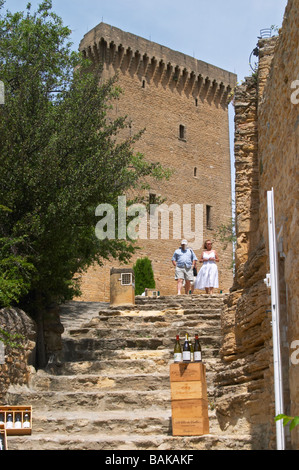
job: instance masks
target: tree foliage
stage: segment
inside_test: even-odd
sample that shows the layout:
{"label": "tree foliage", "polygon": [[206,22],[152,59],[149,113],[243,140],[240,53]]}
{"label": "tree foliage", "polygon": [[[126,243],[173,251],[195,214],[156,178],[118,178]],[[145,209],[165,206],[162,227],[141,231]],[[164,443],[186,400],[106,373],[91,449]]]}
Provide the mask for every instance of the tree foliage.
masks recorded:
{"label": "tree foliage", "polygon": [[283,426],[285,426],[288,424],[290,424],[290,431],[292,431],[295,427],[299,425],[299,416],[292,417],[284,414],[279,414],[275,418],[274,417],[275,421],[283,420]]}
{"label": "tree foliage", "polygon": [[38,304],[46,305],[50,302],[67,300],[80,293],[78,276],[93,263],[112,256],[124,262],[128,260],[134,251],[134,245],[128,240],[97,240],[94,229],[96,224],[95,208],[103,202],[117,206],[117,197],[131,188],[137,191],[144,179],[149,176],[163,178],[167,175],[159,164],[148,163],[143,156],[134,152],[134,144],[140,135],[119,139],[119,132],[129,125],[126,117],[109,118],[109,111],[121,93],[115,77],[99,86],[101,67],[95,68],[78,53],[72,51],[69,41],[70,31],[53,11],[51,1],[42,1],[36,12],[32,13],[30,3],[26,12],[12,13],[8,11],[0,16],[0,79],[5,84],[5,103],[0,109],[0,219],[0,304],[4,306],[19,302],[28,311]]}
{"label": "tree foliage", "polygon": [[155,284],[154,275],[151,262],[148,257],[138,259],[133,267],[135,276],[135,295],[141,295],[145,290],[145,288],[151,288],[149,289],[155,288]]}
{"label": "tree foliage", "polygon": [[9,333],[5,330],[0,327],[0,340],[3,344],[12,348],[21,348],[23,347],[22,343],[25,339],[26,338],[22,335],[17,333],[13,334],[14,333]]}

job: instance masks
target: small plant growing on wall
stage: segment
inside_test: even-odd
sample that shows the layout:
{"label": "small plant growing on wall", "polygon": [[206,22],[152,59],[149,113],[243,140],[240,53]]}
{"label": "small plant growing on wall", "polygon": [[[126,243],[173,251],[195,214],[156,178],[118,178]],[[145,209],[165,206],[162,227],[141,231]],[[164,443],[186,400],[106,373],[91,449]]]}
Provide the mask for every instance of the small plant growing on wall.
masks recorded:
{"label": "small plant growing on wall", "polygon": [[22,341],[25,339],[23,335],[19,334],[13,334],[8,332],[0,327],[0,343],[1,341],[4,345],[9,346],[13,348],[22,348],[20,341]]}
{"label": "small plant growing on wall", "polygon": [[233,249],[232,256],[232,262],[230,266],[230,268],[234,269],[235,265],[235,252],[237,239],[236,232],[236,222],[235,217],[231,217],[228,223],[226,224],[221,224],[217,226],[215,235],[216,239],[220,241],[223,244],[222,249],[225,250],[228,246],[228,245],[232,244]]}
{"label": "small plant growing on wall", "polygon": [[133,267],[135,276],[135,295],[141,295],[145,290],[146,287],[151,289],[155,288],[155,284],[154,275],[151,262],[148,257],[137,259],[136,263]]}
{"label": "small plant growing on wall", "polygon": [[280,414],[275,417],[275,421],[279,421],[279,420],[283,419],[283,425],[285,426],[288,424],[290,424],[290,431],[296,427],[298,424],[299,426],[299,416],[292,417],[282,414]]}

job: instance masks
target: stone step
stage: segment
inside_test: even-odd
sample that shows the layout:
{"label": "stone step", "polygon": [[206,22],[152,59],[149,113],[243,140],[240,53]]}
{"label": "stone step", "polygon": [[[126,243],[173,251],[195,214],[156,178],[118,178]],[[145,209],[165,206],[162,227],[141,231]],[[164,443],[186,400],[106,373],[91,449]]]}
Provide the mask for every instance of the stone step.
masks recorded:
{"label": "stone step", "polygon": [[91,318],[104,317],[115,318],[122,317],[135,318],[137,322],[140,319],[144,319],[150,321],[154,321],[158,318],[159,319],[165,317],[169,319],[181,318],[185,318],[189,316],[201,318],[205,317],[210,318],[208,317],[219,316],[221,312],[221,307],[214,307],[208,308],[202,308],[198,307],[190,308],[184,308],[179,307],[171,308],[165,307],[163,310],[162,308],[154,309],[140,310],[136,307],[129,310],[124,310],[102,309],[95,315]]}
{"label": "stone step", "polygon": [[168,366],[169,361],[165,359],[149,359],[146,361],[143,359],[137,359],[133,360],[129,359],[109,359],[109,357],[104,361],[97,361],[65,362],[57,364],[52,364],[47,367],[47,372],[58,375],[74,375],[97,374],[104,372],[110,371],[116,374],[124,374],[137,371],[140,373],[164,372]]}
{"label": "stone step", "polygon": [[220,321],[221,315],[219,310],[214,309],[207,313],[204,314],[196,312],[185,314],[180,311],[181,313],[170,314],[159,311],[155,312],[151,311],[147,312],[142,312],[135,311],[130,313],[117,312],[117,315],[105,312],[100,312],[98,316],[92,317],[87,320],[83,317],[78,316],[75,322],[70,323],[65,317],[62,321],[66,336],[71,331],[89,328],[102,328],[103,324],[108,329],[118,328],[120,324],[128,328],[132,327],[137,328],[146,328],[147,326],[159,328],[173,326],[173,328],[188,326],[191,328],[197,328],[201,325],[208,327],[216,327],[220,332]]}
{"label": "stone step", "polygon": [[79,407],[82,411],[100,409],[101,411],[118,410],[125,410],[129,409],[132,411],[143,409],[150,405],[155,411],[158,407],[165,410],[170,408],[170,389],[160,390],[142,391],[136,392],[128,389],[111,391],[110,390],[88,391],[61,391],[57,392],[53,391],[49,391],[43,392],[30,389],[27,387],[11,387],[6,396],[7,405],[24,405],[29,404],[33,406],[33,409],[44,410],[62,409],[66,411],[77,410]]}
{"label": "stone step", "polygon": [[221,310],[223,306],[223,300],[217,301],[192,302],[190,301],[184,303],[158,302],[152,302],[138,303],[130,305],[122,306],[110,306],[108,305],[98,310],[97,314],[101,315],[104,314],[115,316],[122,314],[128,314],[126,315],[134,314],[136,311],[140,315],[150,314],[150,312],[163,312],[171,314],[183,314],[186,310],[186,314],[191,313],[195,311],[204,315],[205,311],[210,312],[217,310]]}
{"label": "stone step", "polygon": [[[34,412],[32,433],[41,435],[55,433],[76,434],[87,435],[99,433],[104,433],[108,436],[128,433],[132,433],[142,435],[156,434],[160,433],[166,436],[172,434],[172,421],[171,410],[162,410],[145,409],[141,410],[135,410],[134,414],[130,410],[112,411],[85,411],[77,410],[71,411],[57,410]],[[211,433],[219,433],[218,424],[214,411],[209,410],[209,424]]]}
{"label": "stone step", "polygon": [[189,295],[184,294],[182,295],[174,295],[155,297],[139,296],[135,296],[135,301],[136,305],[161,304],[165,303],[168,305],[172,305],[177,304],[181,305],[190,304],[194,305],[201,303],[205,304],[214,303],[219,303],[223,301],[227,294],[195,294]]}
{"label": "stone step", "polygon": [[83,327],[74,329],[70,329],[64,337],[68,336],[84,338],[87,337],[99,339],[103,338],[114,339],[127,337],[128,338],[167,338],[174,346],[176,335],[179,334],[182,343],[183,345],[185,333],[188,333],[192,341],[194,340],[195,331],[199,336],[200,341],[206,337],[211,336],[215,337],[218,333],[220,337],[220,328],[213,326],[197,322],[190,322],[186,321],[176,325],[160,324],[155,324],[155,326],[146,324],[141,326],[137,325],[127,325],[119,326],[115,325],[115,329],[112,330],[106,327],[89,328]]}
{"label": "stone step", "polygon": [[[71,302],[62,308],[61,320],[65,329],[62,339],[63,351],[59,362],[50,363],[45,370],[32,374],[28,387],[11,386],[6,398],[7,404],[14,405],[31,404],[33,408],[33,432],[31,436],[9,436],[9,449],[48,450],[120,450],[243,449],[251,448],[249,437],[238,435],[228,436],[220,429],[215,409],[215,379],[220,363],[219,353],[220,343],[220,314],[224,295],[194,295],[188,296],[175,296],[153,299],[141,297],[136,297],[136,305],[129,308],[112,308],[106,303]],[[195,332],[199,334],[207,375],[210,427],[209,436],[173,437],[171,426],[171,403],[169,366],[173,361],[173,350],[176,334],[180,334],[182,343],[186,331],[193,340]]]}
{"label": "stone step", "polygon": [[[149,355],[148,351],[125,351],[115,351],[112,358],[108,354],[106,359],[97,361],[65,362],[54,364],[50,364],[47,368],[47,372],[56,376],[63,375],[79,375],[90,374],[111,373],[118,375],[132,373],[162,373],[169,374],[169,365],[173,362],[172,353],[166,356],[164,350],[151,351]],[[209,372],[217,370],[217,366],[219,362],[218,358],[209,357],[205,363],[208,376]]]}
{"label": "stone step", "polygon": [[136,297],[136,305],[129,308],[119,307],[113,308],[106,302],[84,302],[72,301],[65,304],[60,307],[60,312],[61,320],[65,328],[76,326],[100,315],[112,316],[116,316],[126,312],[128,313],[135,310],[140,311],[139,316],[142,312],[145,316],[147,311],[168,310],[173,310],[184,309],[186,314],[192,313],[209,315],[209,311],[218,311],[222,308],[224,295],[204,296],[206,295],[195,296],[172,296],[155,299],[140,297]]}
{"label": "stone step", "polygon": [[169,314],[176,314],[174,313],[183,314],[186,310],[186,314],[190,313],[194,310],[198,313],[204,314],[206,310],[211,312],[216,310],[220,310],[223,306],[222,302],[212,303],[198,303],[194,304],[190,303],[182,304],[170,304],[166,303],[154,304],[155,303],[149,304],[136,304],[131,306],[125,307],[111,307],[99,310],[99,314],[105,313],[113,315],[113,312],[126,312],[127,314],[130,312],[137,312],[145,314],[152,311],[155,312],[169,312]]}
{"label": "stone step", "polygon": [[221,308],[199,309],[184,309],[178,308],[176,309],[164,309],[140,311],[135,309],[133,310],[125,311],[103,310],[99,311],[97,316],[92,317],[91,319],[94,323],[103,321],[114,322],[118,320],[120,316],[124,320],[137,323],[149,322],[151,323],[162,322],[171,322],[181,320],[200,320],[198,321],[206,320],[206,321],[215,319],[219,321],[221,314]]}
{"label": "stone step", "polygon": [[114,311],[118,316],[119,312],[129,315],[131,311],[133,315],[135,312],[141,315],[151,314],[151,312],[162,312],[166,314],[173,315],[177,314],[178,315],[190,314],[194,311],[198,314],[204,314],[207,310],[207,314],[219,311],[223,308],[223,304],[220,301],[219,303],[201,304],[197,304],[193,305],[191,304],[181,305],[155,304],[135,305],[124,309],[117,307],[111,307],[108,309],[100,309],[98,313],[100,315],[105,314],[113,316]]}
{"label": "stone step", "polygon": [[[64,345],[65,360],[82,360],[99,359],[103,351],[113,351],[121,349],[140,349],[145,350],[168,349],[172,353],[174,345],[173,337],[169,338],[166,338],[162,335],[161,337],[149,338],[130,336],[132,337],[108,338],[92,338],[86,337],[77,339],[69,337],[64,338],[63,347]],[[220,347],[220,336],[203,336],[200,341],[202,350],[205,351],[209,348],[216,349]]]}
{"label": "stone step", "polygon": [[146,409],[133,412],[127,410],[115,411],[87,411],[75,410],[67,413],[63,410],[57,411],[43,412],[35,413],[33,423],[33,433],[46,434],[54,433],[77,434],[86,435],[95,434],[100,432],[108,436],[127,433],[137,433],[142,435],[163,433],[165,435],[171,435],[171,412],[168,410],[149,410]]}
{"label": "stone step", "polygon": [[114,374],[104,374],[98,375],[92,374],[77,376],[57,376],[44,373],[38,373],[30,380],[30,388],[32,388],[36,391],[66,391],[70,390],[75,391],[80,391],[119,390],[144,391],[165,389],[169,389],[170,385],[169,380],[169,374],[140,374],[140,372],[135,374],[124,374],[120,375]]}
{"label": "stone step", "polygon": [[184,314],[184,318],[193,318],[210,319],[215,317],[216,319],[220,318],[223,305],[219,305],[217,306],[212,306],[208,308],[192,307],[194,308],[184,308],[183,310]]}
{"label": "stone step", "polygon": [[[98,316],[94,317],[87,322],[81,323],[80,326],[89,327],[100,327],[103,323],[111,325],[122,323],[134,324],[146,326],[146,324],[155,325],[163,324],[164,323],[171,324],[179,322],[192,321],[215,324],[220,321],[221,315],[220,310],[213,309],[207,313],[195,312],[186,314],[181,310],[174,314],[165,313],[161,311],[153,312],[154,311],[140,312],[136,311],[129,313],[124,313],[117,315],[107,315],[107,312],[101,312]],[[67,327],[68,329],[72,327]]]}
{"label": "stone step", "polygon": [[[85,411],[99,409],[103,411],[130,409],[131,411],[145,408],[150,406],[154,409],[170,409],[171,405],[170,384],[167,385],[167,378],[164,378],[165,384],[162,389],[157,389],[153,384],[148,386],[145,382],[143,387],[138,385],[137,381],[134,381],[136,389],[132,389],[131,383],[127,380],[124,388],[113,388],[109,378],[102,380],[102,388],[97,388],[91,381],[90,384],[82,382],[80,387],[71,389],[65,389],[67,378],[72,384],[72,377],[60,376],[61,381],[60,385],[56,382],[52,385],[48,382],[41,384],[35,388],[12,386],[9,390],[6,396],[7,404],[15,406],[26,405],[30,404],[36,409],[53,409],[76,410],[78,407]],[[208,399],[214,402],[214,387],[213,382],[207,381],[208,389]]]}
{"label": "stone step", "polygon": [[179,334],[182,341],[187,331],[193,340],[195,333],[203,336],[208,334],[217,335],[221,335],[221,330],[220,317],[216,319],[196,318],[179,318],[171,321],[163,316],[155,321],[136,321],[136,318],[129,318],[125,317],[113,319],[105,316],[102,320],[95,319],[90,322],[82,324],[78,326],[69,327],[64,329],[63,337],[68,336],[95,334],[102,331],[105,336],[110,335],[110,336],[117,335],[119,330],[126,336],[130,331],[137,332],[154,336],[158,333],[175,341],[176,334]]}
{"label": "stone step", "polygon": [[213,330],[217,335],[221,333],[220,317],[216,319],[197,318],[179,319],[170,321],[164,317],[162,317],[157,321],[135,321],[135,318],[129,319],[126,318],[122,321],[108,317],[100,318],[100,321],[94,321],[87,323],[82,323],[79,327],[65,328],[64,336],[68,335],[85,334],[89,331],[94,331],[106,329],[113,335],[113,330],[120,328],[134,330],[148,329],[152,332],[155,330],[159,332],[165,330],[164,335],[172,335],[175,333],[179,334],[183,337],[186,328],[192,331],[196,330],[200,335],[201,329],[208,329]]}
{"label": "stone step", "polygon": [[130,339],[103,339],[85,338],[79,339],[69,338],[65,338],[63,342],[63,349],[61,353],[62,361],[83,361],[104,360],[110,357],[111,358],[114,356],[116,351],[135,348],[142,350],[146,349],[149,351],[155,351],[157,348],[164,349],[163,344],[163,340],[153,339],[143,339],[135,340],[134,338]]}
{"label": "stone step", "polygon": [[[159,390],[168,390],[170,387],[170,382],[169,373],[158,373],[156,372],[140,374],[140,370],[133,373],[126,373],[118,374],[115,372],[112,374],[103,373],[99,374],[69,375],[51,375],[48,373],[40,371],[31,378],[29,387],[37,391],[53,391],[62,392],[70,390],[75,391],[94,391],[107,390],[111,391],[118,390],[142,391]],[[207,384],[209,388],[213,382],[215,372],[209,370],[207,373]]]}
{"label": "stone step", "polygon": [[99,433],[83,436],[61,434],[57,432],[46,435],[34,434],[30,436],[9,436],[8,441],[8,446],[10,450],[18,450],[20,449],[33,450],[104,450],[109,451],[122,450],[138,451],[143,450],[149,450],[160,451],[158,450],[176,451],[184,449],[184,451],[207,450],[252,450],[251,438],[247,435],[226,435],[210,434],[202,436],[180,437],[166,436],[160,433],[149,435],[135,434],[131,433],[125,434],[120,434],[108,436],[104,433]]}
{"label": "stone step", "polygon": [[[169,349],[165,352],[164,348],[158,349],[150,349],[146,350],[141,348],[141,349],[124,348],[119,350],[112,349],[108,350],[87,350],[78,343],[79,342],[69,341],[65,342],[61,357],[63,362],[82,362],[101,361],[104,363],[108,360],[113,359],[120,360],[126,354],[133,359],[139,352],[143,356],[145,361],[147,360],[146,355],[150,358],[152,357],[152,353],[162,351],[164,355],[164,359],[160,359],[163,361],[165,360],[168,362],[173,360],[173,348]],[[207,344],[207,347],[202,348],[202,358],[207,362],[218,357],[219,355],[219,347],[213,347]]]}

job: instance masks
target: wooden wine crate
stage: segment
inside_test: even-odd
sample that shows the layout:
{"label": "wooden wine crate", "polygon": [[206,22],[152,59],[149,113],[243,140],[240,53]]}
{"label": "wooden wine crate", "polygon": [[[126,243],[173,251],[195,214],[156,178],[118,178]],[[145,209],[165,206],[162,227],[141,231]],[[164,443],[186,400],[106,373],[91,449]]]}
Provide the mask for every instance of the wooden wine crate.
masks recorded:
{"label": "wooden wine crate", "polygon": [[199,419],[192,418],[186,419],[188,418],[182,418],[178,419],[176,418],[172,418],[172,436],[200,436],[204,435],[209,434],[209,418],[197,418]]}
{"label": "wooden wine crate", "polygon": [[178,419],[185,418],[208,418],[208,404],[207,400],[196,399],[194,400],[172,400],[172,413],[174,417]]}
{"label": "wooden wine crate", "polygon": [[208,408],[207,391],[206,374],[205,365],[201,363],[181,363],[179,364],[170,364],[170,371],[171,398],[172,416],[172,432],[173,436],[195,436],[209,434],[209,425]]}
{"label": "wooden wine crate", "polygon": [[198,381],[182,381],[178,382],[171,382],[171,400],[184,400],[191,399],[189,400],[198,399],[206,399],[207,395],[207,386],[206,382]]}
{"label": "wooden wine crate", "polygon": [[1,439],[4,449],[2,450],[8,450],[7,441],[7,435],[6,431],[5,426],[4,424],[0,424],[0,434],[2,439]]}
{"label": "wooden wine crate", "polygon": [[205,366],[202,362],[198,363],[192,363],[180,363],[176,364],[174,363],[170,365],[170,382],[189,381],[199,381],[206,382],[206,370]]}
{"label": "wooden wine crate", "polygon": [[[6,432],[7,436],[12,435],[30,435],[32,432],[32,406],[0,406],[0,417],[2,416],[5,424]],[[13,415],[12,416],[12,425],[10,428],[7,424],[7,419],[9,414]],[[25,415],[28,414],[29,418],[29,423],[25,423]],[[20,420],[20,428],[16,424],[18,420],[18,416]]]}

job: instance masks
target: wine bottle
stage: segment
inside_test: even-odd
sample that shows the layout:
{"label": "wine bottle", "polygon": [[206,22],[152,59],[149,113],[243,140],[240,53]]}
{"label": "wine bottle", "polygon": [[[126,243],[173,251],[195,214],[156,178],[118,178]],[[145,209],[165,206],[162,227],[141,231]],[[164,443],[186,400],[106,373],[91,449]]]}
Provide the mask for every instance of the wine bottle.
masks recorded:
{"label": "wine bottle", "polygon": [[13,420],[12,415],[10,412],[7,417],[6,425],[6,429],[12,429],[13,427]]}
{"label": "wine bottle", "polygon": [[30,428],[30,424],[29,415],[27,412],[24,417],[23,428]]}
{"label": "wine bottle", "polygon": [[16,414],[15,424],[15,428],[18,429],[20,429],[22,427],[21,418],[20,414],[18,414],[20,413]]}
{"label": "wine bottle", "polygon": [[190,345],[191,357],[191,362],[195,361],[194,360],[194,347],[189,337],[189,334],[188,336],[188,340]]}
{"label": "wine bottle", "polygon": [[179,335],[176,335],[176,340],[174,350],[174,361],[175,363],[182,362],[182,352],[180,343],[179,339]]}
{"label": "wine bottle", "polygon": [[199,342],[198,334],[195,335],[194,352],[194,362],[202,362],[201,346]]}
{"label": "wine bottle", "polygon": [[185,337],[185,341],[183,347],[183,362],[190,362],[191,360],[191,351],[190,344],[188,340],[188,336],[186,333]]}

